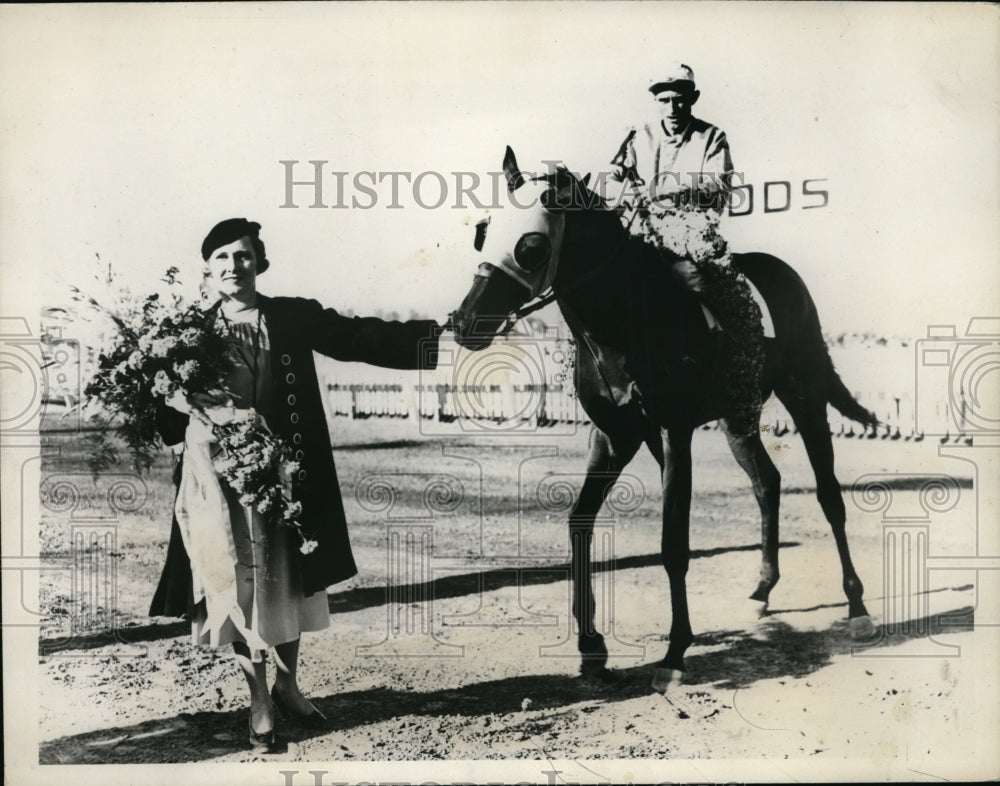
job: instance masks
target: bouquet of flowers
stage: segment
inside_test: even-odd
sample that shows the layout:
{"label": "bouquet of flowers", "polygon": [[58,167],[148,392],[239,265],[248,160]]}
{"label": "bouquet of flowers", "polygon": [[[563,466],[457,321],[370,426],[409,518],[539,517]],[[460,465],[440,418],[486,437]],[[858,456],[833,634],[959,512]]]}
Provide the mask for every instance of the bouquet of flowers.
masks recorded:
{"label": "bouquet of flowers", "polygon": [[101,427],[91,437],[90,467],[95,474],[117,463],[120,456],[109,433],[116,432],[128,447],[136,469],[148,471],[162,445],[158,430],[158,415],[171,399],[191,402],[191,415],[211,430],[220,447],[213,457],[214,470],[239,494],[242,505],[256,509],[270,521],[293,527],[303,540],[301,550],[307,554],[317,547],[300,524],[301,504],[291,498],[291,479],[298,467],[286,442],[270,431],[257,411],[224,409],[231,414],[225,418],[196,402],[228,400],[225,379],[233,364],[230,341],[212,315],[196,303],[186,302],[180,293],[177,268],[170,268],[163,279],[169,291],[136,297],[110,275],[102,282],[110,303],[104,303],[74,287],[73,295],[103,327],[96,368],[83,391],[88,416]]}
{"label": "bouquet of flowers", "polygon": [[263,515],[286,525],[295,527],[303,541],[300,550],[305,554],[311,553],[319,544],[306,536],[297,518],[303,512],[301,503],[291,499],[290,489],[291,479],[299,470],[299,463],[291,459],[291,450],[281,438],[271,433],[258,413],[252,410],[238,410],[232,420],[216,426],[214,430],[222,449],[214,460],[215,468],[238,494],[243,505],[256,508]]}

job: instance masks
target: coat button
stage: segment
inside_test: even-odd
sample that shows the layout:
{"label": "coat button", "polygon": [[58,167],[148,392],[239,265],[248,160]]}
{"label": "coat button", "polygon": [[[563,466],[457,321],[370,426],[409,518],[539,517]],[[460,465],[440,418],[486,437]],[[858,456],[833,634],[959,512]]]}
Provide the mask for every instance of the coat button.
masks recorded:
{"label": "coat button", "polygon": [[282,364],[287,366],[291,364],[291,359],[289,355],[288,354],[284,354],[281,356],[281,360]]}
{"label": "coat button", "polygon": [[305,479],[308,473],[304,470],[300,470],[298,473],[298,478],[300,481]]}
{"label": "coat button", "polygon": [[297,445],[301,443],[302,441],[302,435],[299,433],[295,433],[292,438],[293,443]]}
{"label": "coat button", "polygon": [[297,461],[302,459],[304,455],[304,451],[300,449],[296,450],[294,456]]}
{"label": "coat button", "polygon": [[299,417],[298,413],[294,412],[290,415],[290,419],[291,423],[296,424],[299,422]]}
{"label": "coat button", "polygon": [[290,394],[287,399],[287,403],[291,406],[294,406],[296,402],[296,397],[294,394]]}
{"label": "coat button", "polygon": [[289,384],[294,384],[295,380],[295,375],[294,373],[290,373],[286,375],[286,382]]}

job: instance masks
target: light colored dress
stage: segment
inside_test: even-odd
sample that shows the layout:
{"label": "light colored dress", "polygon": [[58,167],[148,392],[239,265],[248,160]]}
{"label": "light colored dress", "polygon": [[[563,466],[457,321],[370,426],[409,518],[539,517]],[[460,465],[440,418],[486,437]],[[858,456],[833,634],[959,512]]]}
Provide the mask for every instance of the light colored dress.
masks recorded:
{"label": "light colored dress", "polygon": [[[248,625],[269,647],[298,639],[302,632],[317,631],[330,627],[327,593],[322,591],[303,597],[298,561],[299,536],[289,527],[267,522],[261,514],[242,505],[233,489],[220,479],[222,493],[228,506],[233,544],[236,556],[236,599]],[[274,410],[274,392],[271,374],[271,356],[266,324],[257,309],[251,309],[227,318],[220,316],[233,338],[233,359],[235,364],[227,383],[237,408],[255,408],[267,422]],[[205,603],[198,605],[192,622],[193,637],[197,643],[221,645],[247,639],[229,619],[218,629],[216,642],[205,627],[207,614]]]}

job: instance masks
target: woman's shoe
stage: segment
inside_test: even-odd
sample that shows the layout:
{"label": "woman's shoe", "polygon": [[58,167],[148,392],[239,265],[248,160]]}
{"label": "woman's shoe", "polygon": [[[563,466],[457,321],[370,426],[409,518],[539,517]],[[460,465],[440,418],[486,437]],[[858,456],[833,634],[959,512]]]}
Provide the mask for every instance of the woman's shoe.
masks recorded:
{"label": "woman's shoe", "polygon": [[267,754],[273,752],[276,743],[275,732],[273,728],[269,732],[259,733],[255,732],[252,725],[252,717],[248,720],[249,730],[249,740],[252,751],[258,754]]}
{"label": "woman's shoe", "polygon": [[277,691],[275,686],[271,692],[271,697],[275,705],[286,719],[296,721],[301,725],[310,729],[326,729],[328,721],[325,715],[313,706],[311,712],[307,714],[299,713],[286,704]]}

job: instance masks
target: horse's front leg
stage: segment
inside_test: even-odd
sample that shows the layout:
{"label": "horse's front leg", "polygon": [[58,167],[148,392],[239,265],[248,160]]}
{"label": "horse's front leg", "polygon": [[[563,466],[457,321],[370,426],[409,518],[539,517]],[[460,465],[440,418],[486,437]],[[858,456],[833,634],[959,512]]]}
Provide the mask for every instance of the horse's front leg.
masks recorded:
{"label": "horse's front leg", "polygon": [[569,518],[573,601],[572,611],[578,626],[578,647],[582,657],[581,672],[584,676],[599,676],[604,673],[608,657],[603,635],[595,628],[595,604],[591,578],[591,549],[595,519],[607,495],[625,467],[634,456],[641,441],[640,436],[623,433],[613,438],[595,426],[592,430],[587,475]]}
{"label": "horse's front leg", "polygon": [[684,427],[662,430],[663,458],[663,525],[661,545],[661,556],[670,585],[672,619],[667,654],[654,671],[653,689],[665,694],[671,685],[680,681],[684,667],[683,656],[693,640],[686,595],[686,575],[690,558],[689,535],[689,522],[692,486],[691,429]]}

